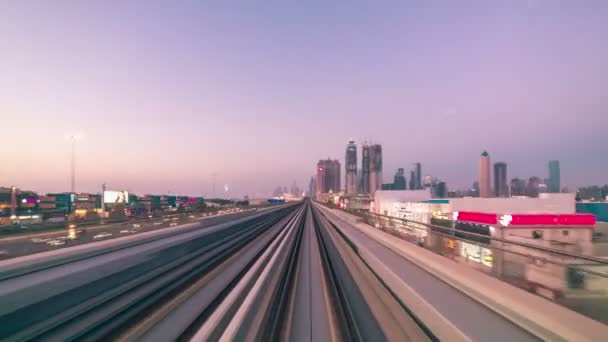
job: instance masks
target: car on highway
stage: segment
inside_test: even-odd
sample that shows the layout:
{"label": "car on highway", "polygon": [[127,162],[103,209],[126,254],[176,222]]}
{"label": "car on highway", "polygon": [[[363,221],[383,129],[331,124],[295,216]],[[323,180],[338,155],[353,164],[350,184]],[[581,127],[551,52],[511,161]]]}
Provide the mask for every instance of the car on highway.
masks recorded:
{"label": "car on highway", "polygon": [[101,233],[94,236],[93,235],[93,239],[99,239],[111,236],[113,235],[112,233],[104,232]]}
{"label": "car on highway", "polygon": [[0,250],[0,259],[8,257],[9,255],[8,251],[4,250]]}
{"label": "car on highway", "polygon": [[135,223],[131,226],[134,228],[141,228],[141,224]]}
{"label": "car on highway", "polygon": [[171,220],[169,218],[165,218],[161,221],[166,222]]}
{"label": "car on highway", "polygon": [[157,226],[162,224],[162,222],[154,222],[153,225]]}
{"label": "car on highway", "polygon": [[131,234],[136,233],[139,231],[135,229],[129,229],[127,230],[121,230],[120,233],[123,234]]}
{"label": "car on highway", "polygon": [[176,226],[179,224],[176,222],[172,222],[172,224],[171,222],[169,226],[172,227]]}
{"label": "car on highway", "polygon": [[196,217],[194,215],[190,215],[189,218],[193,219]]}
{"label": "car on highway", "polygon": [[48,246],[61,246],[66,244],[67,243],[63,240],[58,239],[54,239],[46,242]]}
{"label": "car on highway", "polygon": [[50,240],[52,239],[50,238],[33,238],[30,240],[34,243],[45,243]]}

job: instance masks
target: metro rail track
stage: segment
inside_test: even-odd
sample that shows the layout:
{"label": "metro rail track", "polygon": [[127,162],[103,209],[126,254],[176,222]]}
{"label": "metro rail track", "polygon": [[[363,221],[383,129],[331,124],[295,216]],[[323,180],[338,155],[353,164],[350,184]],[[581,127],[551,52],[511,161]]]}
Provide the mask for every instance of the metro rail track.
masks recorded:
{"label": "metro rail track", "polygon": [[0,341],[50,340],[191,341],[237,340],[242,341],[331,341],[436,340],[432,333],[407,310],[356,253],[356,248],[308,201],[254,215],[206,232],[193,230],[102,254],[73,259],[54,266],[30,270],[0,282]]}

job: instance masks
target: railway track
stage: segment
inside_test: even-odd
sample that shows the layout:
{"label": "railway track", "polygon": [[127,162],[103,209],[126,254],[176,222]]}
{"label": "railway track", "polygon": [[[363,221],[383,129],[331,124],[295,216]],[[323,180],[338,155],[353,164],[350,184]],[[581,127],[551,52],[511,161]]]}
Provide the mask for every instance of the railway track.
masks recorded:
{"label": "railway track", "polygon": [[178,340],[203,341],[226,340],[253,341],[331,341],[436,340],[435,336],[408,311],[357,254],[356,249],[309,201],[272,210],[244,219],[203,230],[189,229],[185,232],[91,255],[75,256],[56,264],[37,268],[29,263],[26,271],[12,270],[11,277],[0,281],[0,341],[53,340],[78,340],[161,341]]}

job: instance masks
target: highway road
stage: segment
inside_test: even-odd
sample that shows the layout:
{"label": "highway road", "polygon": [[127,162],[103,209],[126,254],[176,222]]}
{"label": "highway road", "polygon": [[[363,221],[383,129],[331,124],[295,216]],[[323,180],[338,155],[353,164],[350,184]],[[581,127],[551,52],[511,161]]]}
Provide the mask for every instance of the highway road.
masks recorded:
{"label": "highway road", "polygon": [[257,210],[249,208],[249,210],[208,214],[175,214],[157,218],[142,220],[133,220],[126,222],[115,223],[103,225],[90,226],[82,228],[55,230],[0,238],[0,260],[12,258],[53,250],[80,245],[93,242],[111,239],[167,228],[172,226],[193,223],[200,223],[202,227],[253,214]]}
{"label": "highway road", "polygon": [[[460,341],[535,341],[539,338],[426,272],[367,236],[360,234],[316,204],[305,201],[283,205],[253,213],[229,216],[202,223],[192,223],[0,261],[0,340],[5,341],[109,341],[168,341],[172,340],[209,341],[433,341],[441,340]],[[424,298],[424,307],[404,299],[403,294],[413,289]],[[382,264],[374,266],[361,255],[371,250]],[[401,281],[397,282],[382,276],[381,268],[392,269]]]}

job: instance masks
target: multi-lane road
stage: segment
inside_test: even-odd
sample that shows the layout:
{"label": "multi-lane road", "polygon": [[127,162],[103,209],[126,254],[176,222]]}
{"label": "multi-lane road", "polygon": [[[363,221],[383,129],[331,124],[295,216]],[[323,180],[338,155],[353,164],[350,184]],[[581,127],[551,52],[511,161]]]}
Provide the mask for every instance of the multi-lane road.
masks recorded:
{"label": "multi-lane road", "polygon": [[71,229],[62,229],[5,237],[0,237],[0,260],[18,257],[31,254],[63,248],[76,246],[93,242],[100,241],[162,229],[184,224],[197,223],[207,226],[232,219],[253,214],[257,209],[242,210],[238,208],[224,211],[211,213],[178,214],[168,215],[162,217],[139,220],[131,220],[127,222],[113,223],[102,225],[89,226],[81,228],[76,225]]}
{"label": "multi-lane road", "polygon": [[521,324],[516,324],[414,265],[321,207],[308,201],[263,210],[191,223],[95,242],[0,261],[0,341],[46,340],[51,341],[78,340],[161,341],[180,340],[203,341],[229,340],[248,341],[414,341],[437,340],[464,341],[477,340],[532,341],[541,339]]}

